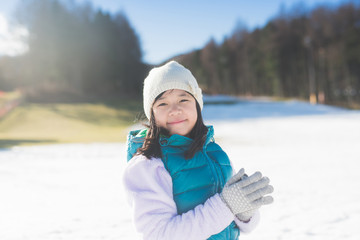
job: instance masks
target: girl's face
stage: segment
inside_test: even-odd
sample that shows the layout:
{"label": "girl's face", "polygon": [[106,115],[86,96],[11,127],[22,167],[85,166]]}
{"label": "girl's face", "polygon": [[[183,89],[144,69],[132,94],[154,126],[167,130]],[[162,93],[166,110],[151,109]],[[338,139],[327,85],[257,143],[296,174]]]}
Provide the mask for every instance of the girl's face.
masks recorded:
{"label": "girl's face", "polygon": [[162,127],[169,131],[170,135],[176,134],[188,137],[191,131],[195,125],[197,118],[196,101],[192,95],[183,90],[176,89],[172,89],[165,92],[153,105],[153,112],[155,119],[156,124],[160,127]]}

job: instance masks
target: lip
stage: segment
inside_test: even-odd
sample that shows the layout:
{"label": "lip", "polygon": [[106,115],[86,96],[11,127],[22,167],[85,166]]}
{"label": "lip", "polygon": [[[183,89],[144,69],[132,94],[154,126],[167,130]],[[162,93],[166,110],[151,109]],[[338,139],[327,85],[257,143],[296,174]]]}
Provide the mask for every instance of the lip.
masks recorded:
{"label": "lip", "polygon": [[169,122],[168,124],[172,125],[181,123],[187,121],[185,120],[176,120],[178,121]]}

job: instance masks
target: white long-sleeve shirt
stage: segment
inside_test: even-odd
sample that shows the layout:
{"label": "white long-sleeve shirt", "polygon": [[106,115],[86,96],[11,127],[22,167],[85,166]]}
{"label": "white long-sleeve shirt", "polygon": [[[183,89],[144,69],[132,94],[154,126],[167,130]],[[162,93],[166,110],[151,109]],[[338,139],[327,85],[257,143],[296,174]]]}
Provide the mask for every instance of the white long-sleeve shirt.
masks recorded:
{"label": "white long-sleeve shirt", "polygon": [[229,225],[234,219],[241,232],[250,232],[257,226],[260,217],[258,212],[254,215],[248,223],[239,221],[217,194],[211,197],[204,203],[185,213],[178,215],[176,205],[173,196],[171,176],[165,168],[163,162],[158,158],[153,158],[149,161],[144,155],[137,155],[129,161],[123,177],[125,187],[128,193],[130,203],[134,209],[134,221],[137,231],[143,235],[143,239],[149,240],[156,239],[170,239],[175,240],[180,239],[197,240],[206,239],[215,234],[219,233]]}

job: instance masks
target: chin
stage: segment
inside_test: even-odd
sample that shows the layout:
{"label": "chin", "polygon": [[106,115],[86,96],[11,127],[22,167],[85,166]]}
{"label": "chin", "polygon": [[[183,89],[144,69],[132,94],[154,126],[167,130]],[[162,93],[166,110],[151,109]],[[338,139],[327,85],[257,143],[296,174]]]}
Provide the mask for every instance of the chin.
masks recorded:
{"label": "chin", "polygon": [[181,132],[175,131],[176,132],[171,132],[171,135],[177,134],[178,135],[184,136],[188,136],[189,133],[185,132]]}

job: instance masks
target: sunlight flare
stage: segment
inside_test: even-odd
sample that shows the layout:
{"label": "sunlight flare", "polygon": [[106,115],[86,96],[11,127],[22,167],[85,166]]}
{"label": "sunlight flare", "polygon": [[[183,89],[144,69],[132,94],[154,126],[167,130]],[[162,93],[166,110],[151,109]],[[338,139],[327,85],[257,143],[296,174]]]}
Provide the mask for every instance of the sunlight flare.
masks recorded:
{"label": "sunlight flare", "polygon": [[4,16],[0,14],[0,56],[6,55],[9,56],[15,56],[23,54],[27,52],[28,50],[27,40],[29,35],[28,31],[25,27],[17,25],[11,25]]}

